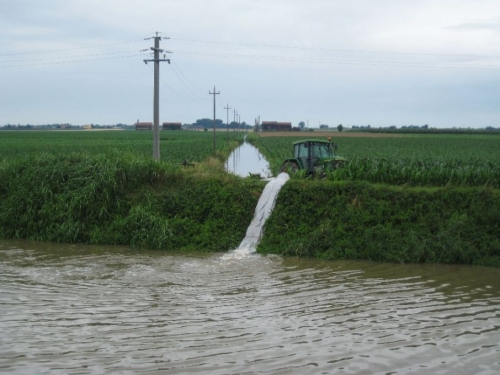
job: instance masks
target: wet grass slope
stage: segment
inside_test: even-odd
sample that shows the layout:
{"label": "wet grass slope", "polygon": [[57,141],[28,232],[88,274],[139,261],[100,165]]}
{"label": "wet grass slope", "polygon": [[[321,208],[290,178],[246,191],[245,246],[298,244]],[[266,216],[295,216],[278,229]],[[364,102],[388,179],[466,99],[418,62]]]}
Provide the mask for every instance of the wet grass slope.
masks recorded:
{"label": "wet grass slope", "polygon": [[[108,152],[92,156],[80,153],[61,155],[44,154],[22,158],[0,164],[0,237],[74,243],[115,244],[159,250],[226,251],[236,248],[244,237],[265,182],[251,179],[243,179],[223,173],[220,160],[187,169],[119,152]],[[289,181],[279,194],[275,209],[266,225],[259,252],[330,259],[361,259],[395,262],[453,263],[500,266],[500,191],[496,189],[459,187],[421,188],[370,184],[366,182],[338,182],[294,179]]]}
{"label": "wet grass slope", "polygon": [[264,236],[258,248],[258,252],[298,256],[317,257],[327,259],[363,259],[376,261],[414,263],[446,263],[500,266],[500,192],[494,189],[453,187],[443,188],[420,188],[398,187],[357,182],[342,182],[291,180],[280,191],[274,212],[266,224]]}
{"label": "wet grass slope", "polygon": [[225,251],[238,247],[251,220],[260,194],[265,184],[261,181],[245,180],[222,173],[215,173],[200,169],[189,170],[124,153],[109,152],[94,156],[78,153],[63,155],[45,154],[18,159],[0,166],[0,237],[74,243],[130,245],[139,248],[167,250]]}

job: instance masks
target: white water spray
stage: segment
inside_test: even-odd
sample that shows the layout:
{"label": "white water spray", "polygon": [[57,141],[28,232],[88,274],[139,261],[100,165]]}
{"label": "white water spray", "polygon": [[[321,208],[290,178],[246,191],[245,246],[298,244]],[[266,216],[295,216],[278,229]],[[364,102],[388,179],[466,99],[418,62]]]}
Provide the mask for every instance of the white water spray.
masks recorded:
{"label": "white water spray", "polygon": [[271,180],[265,187],[259,199],[255,212],[254,217],[247,230],[246,235],[237,249],[226,255],[224,258],[244,257],[245,256],[256,251],[256,247],[262,236],[262,232],[265,222],[270,215],[274,207],[277,195],[282,187],[288,180],[291,177],[286,173],[280,173],[276,178]]}

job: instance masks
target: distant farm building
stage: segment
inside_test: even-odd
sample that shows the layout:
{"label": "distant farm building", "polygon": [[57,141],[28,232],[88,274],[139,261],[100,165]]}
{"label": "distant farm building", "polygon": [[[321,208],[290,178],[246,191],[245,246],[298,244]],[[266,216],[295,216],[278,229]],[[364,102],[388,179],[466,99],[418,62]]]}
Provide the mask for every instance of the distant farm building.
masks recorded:
{"label": "distant farm building", "polygon": [[267,121],[263,121],[261,125],[262,131],[290,131],[292,130],[292,126],[291,122],[287,122]]}
{"label": "distant farm building", "polygon": [[151,122],[137,122],[135,125],[136,130],[152,130],[153,128],[153,123]]}
{"label": "distant farm building", "polygon": [[88,125],[81,125],[81,128],[84,129],[91,129],[92,127],[92,125],[90,125],[86,124]]}
{"label": "distant farm building", "polygon": [[163,122],[163,130],[182,130],[182,123],[178,122]]}

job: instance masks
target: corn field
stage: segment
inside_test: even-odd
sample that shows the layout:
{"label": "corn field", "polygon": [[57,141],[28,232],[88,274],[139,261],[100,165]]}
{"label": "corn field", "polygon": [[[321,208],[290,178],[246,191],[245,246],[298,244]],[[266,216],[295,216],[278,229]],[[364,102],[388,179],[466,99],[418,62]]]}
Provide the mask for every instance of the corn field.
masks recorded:
{"label": "corn field", "polygon": [[[44,154],[65,155],[74,152],[95,155],[111,152],[126,153],[141,157],[152,158],[153,148],[153,132],[149,131],[0,131],[0,163],[28,156]],[[181,163],[185,160],[189,162],[201,162],[213,154],[213,132],[169,131],[160,131],[160,152],[161,160],[173,164]],[[217,152],[230,153],[230,148],[226,142],[226,138],[230,141],[243,139],[241,134],[232,132],[216,132],[216,148]]]}
{"label": "corn field", "polygon": [[[500,187],[500,136],[494,135],[413,135],[396,138],[354,138],[344,137],[332,140],[339,145],[337,154],[345,157],[349,160],[343,168],[326,173],[325,179],[341,181],[364,181],[397,185],[420,186],[479,186]],[[284,159],[292,157],[292,142],[303,138],[277,137],[260,137],[255,139],[255,144],[268,159],[274,174],[278,172]],[[305,174],[298,173],[294,178],[304,178]],[[304,138],[314,138],[307,134]]]}

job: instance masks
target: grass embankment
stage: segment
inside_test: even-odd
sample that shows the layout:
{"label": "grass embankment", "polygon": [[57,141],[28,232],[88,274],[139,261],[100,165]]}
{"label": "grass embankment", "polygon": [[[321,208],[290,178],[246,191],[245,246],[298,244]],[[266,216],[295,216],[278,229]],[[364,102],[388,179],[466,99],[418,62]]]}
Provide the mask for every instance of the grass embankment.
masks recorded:
{"label": "grass embankment", "polygon": [[130,155],[125,153],[111,152],[92,156],[78,152],[66,156],[45,154],[23,158],[0,165],[0,237],[76,243],[131,245],[140,248],[175,250],[222,251],[237,247],[251,221],[258,198],[265,184],[261,181],[245,180],[224,173],[222,161],[214,159],[192,168],[184,168]]}
{"label": "grass embankment", "polygon": [[[63,138],[59,133],[22,134],[18,132],[0,141],[0,237],[62,242],[129,245],[138,248],[205,251],[227,251],[239,245],[253,216],[264,182],[232,176],[224,172],[223,161],[240,139],[217,143],[217,158],[207,157],[214,151],[201,145],[212,144],[211,134],[181,132],[165,134],[161,162],[152,162],[150,135],[134,132],[115,132],[103,135],[82,133]],[[374,155],[374,159],[404,157],[420,160],[431,158],[440,163],[451,161],[459,164],[441,167],[442,176],[423,162],[422,179],[417,179],[414,172],[422,169],[421,165],[407,165],[404,158],[400,169],[372,168],[351,162],[355,176],[347,176],[345,181],[307,180],[295,178],[288,182],[280,193],[275,209],[266,226],[259,252],[330,259],[365,259],[394,262],[461,263],[500,266],[500,195],[497,163],[499,156],[495,139],[446,137],[426,138],[411,138],[374,141],[346,139],[346,157],[362,162],[366,155]],[[259,147],[273,151],[271,163],[276,167],[291,150],[291,141],[277,139],[270,143],[258,143]],[[460,164],[485,172],[461,173]],[[184,160],[199,162],[195,167],[180,167],[179,163]],[[392,181],[398,186],[374,184]],[[475,167],[481,157],[486,164]],[[249,139],[258,137],[249,133]]]}
{"label": "grass embankment", "polygon": [[260,253],[273,253],[287,255],[317,257],[327,259],[363,259],[377,261],[413,263],[446,263],[500,266],[500,191],[487,188],[412,188],[370,184],[362,182],[342,182],[290,180],[281,191],[272,215],[266,224],[265,233],[258,249]]}

